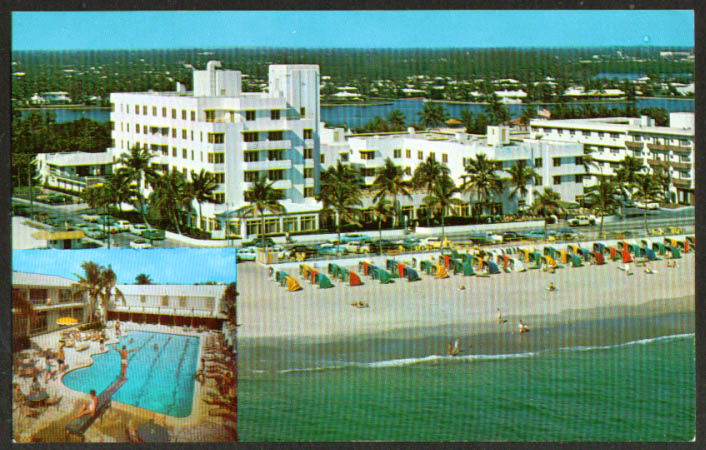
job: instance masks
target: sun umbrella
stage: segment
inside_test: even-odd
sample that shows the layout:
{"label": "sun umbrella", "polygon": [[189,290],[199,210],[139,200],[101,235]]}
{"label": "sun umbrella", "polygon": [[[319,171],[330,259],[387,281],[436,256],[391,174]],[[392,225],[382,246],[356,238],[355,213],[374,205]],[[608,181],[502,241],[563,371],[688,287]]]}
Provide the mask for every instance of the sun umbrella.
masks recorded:
{"label": "sun umbrella", "polygon": [[74,318],[70,317],[62,317],[58,319],[57,319],[56,323],[59,325],[74,325],[78,323],[78,320]]}

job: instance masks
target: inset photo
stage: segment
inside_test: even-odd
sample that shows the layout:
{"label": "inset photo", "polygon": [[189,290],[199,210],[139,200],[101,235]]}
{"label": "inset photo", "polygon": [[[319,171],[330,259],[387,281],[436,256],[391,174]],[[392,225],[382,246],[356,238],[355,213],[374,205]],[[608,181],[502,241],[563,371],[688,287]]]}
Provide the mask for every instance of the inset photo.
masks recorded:
{"label": "inset photo", "polygon": [[12,417],[14,442],[218,442],[236,441],[237,404],[236,283],[235,253],[233,249],[180,249],[144,250],[93,249],[71,251],[47,250],[13,250],[12,279],[13,408]]}

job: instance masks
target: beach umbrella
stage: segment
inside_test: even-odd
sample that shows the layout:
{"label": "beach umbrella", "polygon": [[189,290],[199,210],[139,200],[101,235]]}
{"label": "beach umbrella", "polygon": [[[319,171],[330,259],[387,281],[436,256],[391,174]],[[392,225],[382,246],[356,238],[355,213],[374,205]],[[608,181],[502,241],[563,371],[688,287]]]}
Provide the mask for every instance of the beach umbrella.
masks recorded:
{"label": "beach umbrella", "polygon": [[72,325],[76,325],[78,322],[78,320],[72,317],[62,317],[58,319],[57,319],[56,323],[59,325],[65,326]]}

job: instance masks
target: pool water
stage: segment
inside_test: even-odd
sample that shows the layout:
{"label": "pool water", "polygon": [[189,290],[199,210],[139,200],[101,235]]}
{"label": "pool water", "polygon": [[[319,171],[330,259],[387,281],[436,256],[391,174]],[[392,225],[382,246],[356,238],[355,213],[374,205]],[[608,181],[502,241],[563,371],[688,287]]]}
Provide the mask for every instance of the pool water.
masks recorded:
{"label": "pool water", "polygon": [[[113,400],[175,417],[188,417],[191,413],[194,388],[194,374],[196,370],[199,345],[199,338],[172,334],[132,331],[120,338],[120,343],[114,345],[120,349],[124,344],[128,350],[137,348],[138,350],[128,354],[127,381],[113,396]],[[80,392],[88,393],[93,388],[98,394],[108,387],[120,374],[120,354],[111,348],[107,353],[93,355],[94,364],[88,367],[74,370],[66,374],[62,380],[67,387]],[[154,348],[156,343],[158,350]]]}

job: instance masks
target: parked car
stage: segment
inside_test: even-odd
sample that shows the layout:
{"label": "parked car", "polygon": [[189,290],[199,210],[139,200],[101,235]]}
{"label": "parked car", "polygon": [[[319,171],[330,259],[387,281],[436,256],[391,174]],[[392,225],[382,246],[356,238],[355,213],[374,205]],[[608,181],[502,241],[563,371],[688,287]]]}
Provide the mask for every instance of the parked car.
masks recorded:
{"label": "parked car", "polygon": [[383,253],[389,251],[394,251],[399,250],[401,244],[393,242],[389,240],[383,239],[384,240],[374,241],[370,245],[371,252],[378,254],[381,248]]}
{"label": "parked car", "polygon": [[242,243],[242,247],[255,247],[259,248],[264,247],[271,247],[275,245],[274,239],[268,237],[258,238],[248,241]]}
{"label": "parked car", "polygon": [[104,224],[111,225],[117,222],[117,219],[111,216],[107,215],[101,215],[97,221],[97,223],[101,224],[102,225]]}
{"label": "parked car", "polygon": [[288,256],[290,258],[294,258],[297,254],[301,253],[305,254],[307,258],[317,255],[318,251],[316,247],[309,246],[301,244],[297,244],[287,248]]}
{"label": "parked car", "polygon": [[149,229],[145,230],[139,235],[142,237],[149,240],[161,240],[165,239],[165,231],[153,228]]}
{"label": "parked car", "polygon": [[503,242],[503,236],[496,234],[488,232],[476,232],[469,235],[469,240],[474,243],[481,244],[497,244]]}
{"label": "parked car", "polygon": [[351,253],[361,254],[370,253],[371,246],[363,241],[351,241],[342,246],[346,252]]}
{"label": "parked car", "polygon": [[570,240],[575,240],[580,238],[582,235],[575,230],[569,227],[562,227],[556,230],[556,236],[561,239]]}
{"label": "parked car", "polygon": [[130,242],[130,247],[136,249],[144,249],[151,248],[152,246],[149,241],[148,241],[144,239],[137,239]]}
{"label": "parked car", "polygon": [[142,232],[148,230],[149,228],[146,224],[140,223],[136,224],[130,224],[129,228],[129,232],[136,235],[140,236]]}
{"label": "parked car", "polygon": [[400,241],[399,244],[407,250],[411,250],[416,249],[419,245],[421,241],[419,238],[415,237],[407,237]]}
{"label": "parked car", "polygon": [[256,249],[252,247],[245,247],[236,250],[236,262],[245,261],[256,261]]}
{"label": "parked car", "polygon": [[524,238],[532,240],[542,240],[554,238],[556,233],[552,231],[545,231],[541,229],[537,229],[521,234]]}
{"label": "parked car", "polygon": [[315,246],[319,255],[331,255],[344,254],[347,250],[347,246],[332,244],[334,243],[323,243]]}
{"label": "parked car", "polygon": [[428,249],[436,249],[441,248],[442,244],[441,238],[436,236],[432,236],[430,237],[424,238],[420,243],[421,246],[423,246]]}
{"label": "parked car", "polygon": [[116,225],[120,231],[129,231],[131,228],[132,224],[130,221],[124,220],[119,220],[115,223],[115,227]]}
{"label": "parked car", "polygon": [[346,244],[350,242],[362,242],[369,243],[371,242],[371,238],[369,236],[361,234],[347,234],[341,237],[341,244]]}
{"label": "parked car", "polygon": [[106,234],[102,228],[96,226],[92,226],[94,227],[88,228],[83,232],[89,237],[95,239],[104,239],[106,236]]}
{"label": "parked car", "polygon": [[569,219],[568,224],[571,226],[587,226],[596,224],[596,218],[592,215],[580,215],[573,218]]}
{"label": "parked car", "polygon": [[522,238],[519,233],[518,233],[514,231],[507,231],[502,233],[502,237],[504,242],[508,242],[515,241],[522,239]]}
{"label": "parked car", "polygon": [[100,216],[95,214],[83,214],[79,217],[85,221],[88,222],[96,223],[97,222],[100,220]]}

